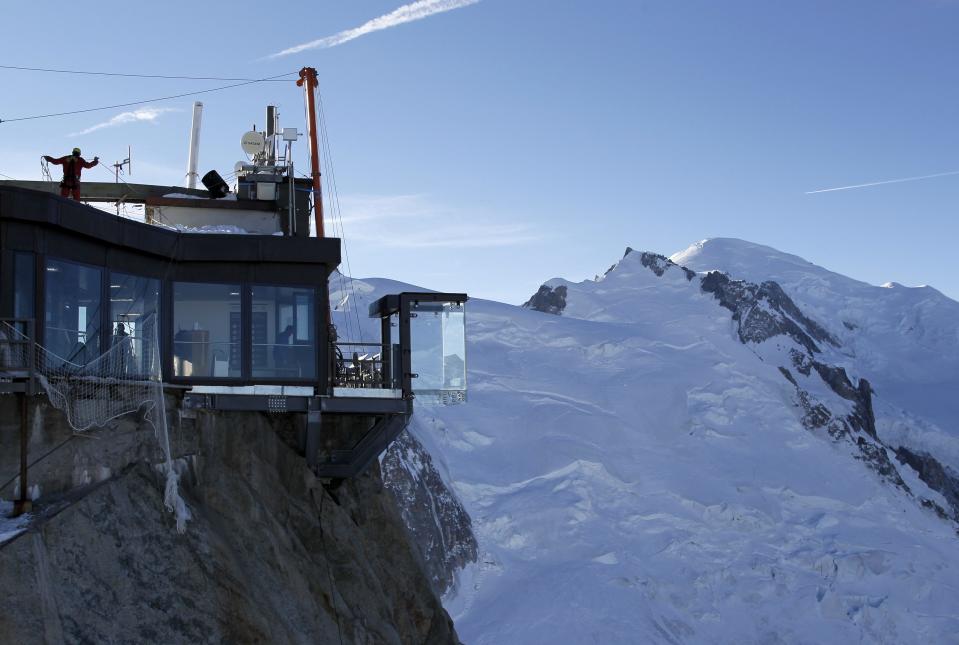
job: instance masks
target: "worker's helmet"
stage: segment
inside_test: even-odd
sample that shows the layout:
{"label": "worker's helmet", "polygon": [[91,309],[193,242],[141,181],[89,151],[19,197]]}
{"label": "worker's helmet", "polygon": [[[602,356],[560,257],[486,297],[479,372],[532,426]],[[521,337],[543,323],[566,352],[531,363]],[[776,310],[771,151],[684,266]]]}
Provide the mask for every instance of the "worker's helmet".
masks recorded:
{"label": "worker's helmet", "polygon": [[81,149],[77,147],[75,147],[74,149],[73,147],[72,154],[74,156],[80,156],[81,152]]}

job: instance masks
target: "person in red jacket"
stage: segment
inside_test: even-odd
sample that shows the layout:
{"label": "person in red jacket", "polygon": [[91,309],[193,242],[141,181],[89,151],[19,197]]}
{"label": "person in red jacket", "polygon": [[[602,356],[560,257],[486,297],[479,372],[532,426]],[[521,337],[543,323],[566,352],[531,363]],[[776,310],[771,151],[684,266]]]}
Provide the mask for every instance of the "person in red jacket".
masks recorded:
{"label": "person in red jacket", "polygon": [[67,155],[59,158],[55,158],[48,156],[43,157],[49,163],[63,166],[63,178],[60,184],[61,191],[60,193],[62,197],[71,197],[75,200],[80,200],[80,180],[82,169],[95,167],[99,162],[99,158],[95,156],[92,162],[88,162],[81,157],[81,152],[80,148],[74,148],[71,155]]}

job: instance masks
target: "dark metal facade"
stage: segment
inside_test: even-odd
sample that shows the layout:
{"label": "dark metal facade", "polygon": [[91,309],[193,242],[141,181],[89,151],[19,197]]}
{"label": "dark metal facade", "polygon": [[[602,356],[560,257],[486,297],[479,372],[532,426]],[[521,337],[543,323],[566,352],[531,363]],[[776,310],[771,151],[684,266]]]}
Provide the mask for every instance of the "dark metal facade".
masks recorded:
{"label": "dark metal facade", "polygon": [[[13,272],[15,252],[30,252],[35,257],[34,316],[37,321],[45,320],[46,261],[50,258],[160,280],[160,347],[164,382],[188,384],[253,385],[250,367],[251,360],[250,287],[254,285],[312,287],[315,294],[314,312],[328,311],[327,279],[340,262],[340,239],[247,235],[182,233],[118,217],[59,196],[20,188],[0,186],[0,317],[13,317]],[[233,283],[242,285],[242,377],[176,377],[172,373],[173,282]],[[324,393],[328,382],[328,329],[324,315],[314,315],[315,379],[256,378],[255,384],[315,385]],[[100,347],[110,347],[109,306],[100,306]],[[101,303],[109,303],[109,280],[101,280]],[[37,323],[37,343],[44,345],[43,323]]]}

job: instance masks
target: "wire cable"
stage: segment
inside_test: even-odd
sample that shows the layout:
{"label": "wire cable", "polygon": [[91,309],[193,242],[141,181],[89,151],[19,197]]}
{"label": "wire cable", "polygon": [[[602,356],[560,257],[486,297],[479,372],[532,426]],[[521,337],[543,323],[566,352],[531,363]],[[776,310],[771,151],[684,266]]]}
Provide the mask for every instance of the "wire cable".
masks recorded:
{"label": "wire cable", "polygon": [[39,119],[93,112],[132,106],[175,99],[220,91],[257,83],[274,80],[291,73],[288,73],[219,87],[143,100],[134,101],[106,106],[61,112],[4,119],[0,119],[0,124],[4,123]]}
{"label": "wire cable", "polygon": [[317,87],[317,100],[320,116],[320,126],[323,144],[326,152],[328,173],[328,184],[330,197],[331,215],[335,223],[338,218],[341,238],[349,277],[350,296],[353,301],[351,305],[357,326],[357,341],[362,342],[362,325],[360,321],[352,270],[350,262],[348,248],[342,216],[332,159],[332,151],[326,125],[325,111],[321,93]]}
{"label": "wire cable", "polygon": [[46,156],[42,155],[40,158],[41,174],[45,181],[52,182],[54,181],[49,168],[49,164],[46,160]]}
{"label": "wire cable", "polygon": [[[58,69],[4,65],[0,65],[0,69],[67,74],[133,78],[157,79],[180,80],[250,81],[261,82],[287,82],[282,79],[260,79],[225,77],[207,76],[140,74],[108,72]],[[290,75],[296,72],[292,72],[284,75]]]}

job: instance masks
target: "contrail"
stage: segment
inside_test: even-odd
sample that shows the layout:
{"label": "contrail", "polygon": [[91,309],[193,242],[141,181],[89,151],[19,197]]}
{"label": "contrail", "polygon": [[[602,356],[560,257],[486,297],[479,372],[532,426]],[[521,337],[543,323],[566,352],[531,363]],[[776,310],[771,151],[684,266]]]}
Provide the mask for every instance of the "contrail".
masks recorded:
{"label": "contrail", "polygon": [[935,174],[874,182],[862,184],[815,190],[806,192],[807,195],[868,187],[914,181],[922,180],[955,175],[959,175],[959,171],[949,171]]}
{"label": "contrail", "polygon": [[137,110],[118,114],[107,121],[89,127],[81,131],[68,134],[67,136],[78,136],[85,135],[106,128],[134,122],[155,122],[162,114],[179,111],[177,108],[155,107],[149,106],[149,107],[138,108]]}
{"label": "contrail", "polygon": [[292,47],[270,55],[266,58],[275,58],[317,48],[330,48],[371,33],[428,17],[437,14],[468,6],[480,2],[480,0],[419,0],[402,6],[389,13],[373,19],[355,28],[342,31],[330,36]]}

